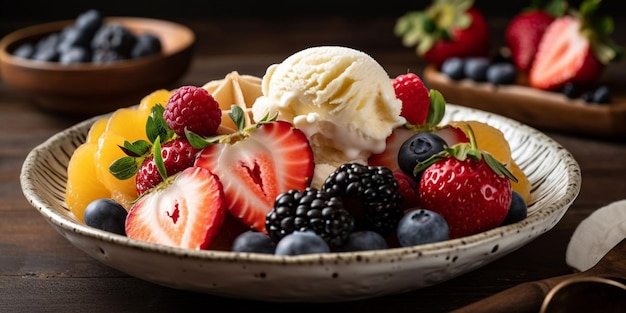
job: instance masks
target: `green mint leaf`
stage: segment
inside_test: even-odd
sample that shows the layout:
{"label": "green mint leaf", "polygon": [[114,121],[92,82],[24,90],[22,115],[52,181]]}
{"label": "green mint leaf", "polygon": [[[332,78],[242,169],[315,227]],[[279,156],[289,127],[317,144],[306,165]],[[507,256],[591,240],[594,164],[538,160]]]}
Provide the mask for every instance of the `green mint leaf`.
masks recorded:
{"label": "green mint leaf", "polygon": [[161,142],[166,142],[173,138],[175,134],[173,130],[169,128],[163,116],[165,109],[162,105],[158,104],[152,107],[150,116],[148,118],[146,124],[146,134],[150,142],[154,142],[159,136],[161,138]]}
{"label": "green mint leaf", "polygon": [[245,114],[244,110],[240,107],[236,105],[231,105],[231,110],[228,114],[231,119],[237,127],[238,130],[242,132],[245,127]]}
{"label": "green mint leaf", "polygon": [[201,136],[185,128],[185,135],[190,144],[194,147],[200,149],[202,149],[212,144],[219,142],[219,139],[223,137],[224,136],[217,136],[211,139],[208,139]]}
{"label": "green mint leaf", "polygon": [[136,158],[128,156],[127,157],[123,157],[113,162],[109,167],[109,171],[112,175],[118,179],[123,180],[129,179],[134,176],[137,172],[139,168],[141,162],[144,158]]}
{"label": "green mint leaf", "polygon": [[161,142],[160,137],[157,137],[155,141],[154,140],[153,151],[153,159],[159,173],[163,179],[164,180],[166,180],[168,175],[167,176],[167,171],[164,162],[161,151]]}

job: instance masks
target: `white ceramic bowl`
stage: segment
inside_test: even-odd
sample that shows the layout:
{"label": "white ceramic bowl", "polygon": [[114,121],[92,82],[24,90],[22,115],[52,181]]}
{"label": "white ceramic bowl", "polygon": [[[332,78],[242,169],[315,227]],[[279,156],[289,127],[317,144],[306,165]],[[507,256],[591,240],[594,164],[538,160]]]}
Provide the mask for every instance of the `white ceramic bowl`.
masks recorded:
{"label": "white ceramic bowl", "polygon": [[220,296],[276,302],[335,302],[361,299],[414,290],[443,282],[483,266],[523,246],[554,227],[578,195],[581,183],[581,173],[578,164],[569,152],[550,138],[534,129],[502,116],[448,104],[445,120],[478,120],[487,122],[503,131],[512,148],[513,157],[530,179],[532,186],[532,200],[527,218],[520,222],[463,238],[419,246],[364,252],[335,253],[294,256],[280,256],[219,251],[197,251],[168,247],[134,240],[86,226],[75,219],[64,203],[67,164],[75,148],[83,142],[89,129],[95,118],[85,121],[53,136],[30,153],[23,164],[21,182],[24,195],[58,232],[76,246],[102,263],[133,276],[161,285]]}

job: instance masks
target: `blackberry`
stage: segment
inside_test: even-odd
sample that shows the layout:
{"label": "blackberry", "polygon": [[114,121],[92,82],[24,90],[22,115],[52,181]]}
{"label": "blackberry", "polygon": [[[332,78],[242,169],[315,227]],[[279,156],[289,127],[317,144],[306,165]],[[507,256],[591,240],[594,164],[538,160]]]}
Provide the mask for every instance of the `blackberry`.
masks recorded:
{"label": "blackberry", "polygon": [[266,216],[266,229],[271,238],[277,243],[286,236],[296,231],[312,231],[319,235],[327,242],[329,246],[334,247],[343,245],[354,228],[354,219],[344,208],[342,200],[327,193],[311,187],[302,190],[290,190],[282,193],[277,196],[274,207]]}
{"label": "blackberry", "polygon": [[321,189],[333,196],[343,199],[344,206],[355,218],[355,230],[371,230],[376,231],[385,236],[392,232],[403,215],[403,210],[401,206],[403,198],[393,173],[390,169],[382,166],[370,166],[357,163],[345,163],[335,170],[325,181]]}

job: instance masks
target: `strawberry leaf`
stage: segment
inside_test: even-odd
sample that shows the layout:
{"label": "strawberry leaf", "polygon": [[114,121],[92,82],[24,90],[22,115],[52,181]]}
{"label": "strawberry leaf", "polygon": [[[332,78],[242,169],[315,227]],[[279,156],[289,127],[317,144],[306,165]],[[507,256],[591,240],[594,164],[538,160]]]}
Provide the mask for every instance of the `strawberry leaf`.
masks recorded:
{"label": "strawberry leaf", "polygon": [[598,16],[597,12],[600,6],[601,0],[586,0],[581,3],[578,11],[572,10],[571,14],[580,20],[582,24],[580,30],[583,37],[587,38],[591,44],[594,54],[599,61],[604,64],[621,60],[623,56],[623,49],[610,38],[610,34],[614,31],[614,24],[613,19],[607,16]]}
{"label": "strawberry leaf", "polygon": [[138,158],[127,156],[128,157],[123,157],[113,162],[109,167],[109,171],[112,175],[118,179],[123,180],[129,179],[134,176],[137,172],[141,163],[142,158]]}
{"label": "strawberry leaf", "polygon": [[422,55],[431,49],[438,40],[451,41],[453,37],[449,30],[454,28],[459,29],[465,29],[472,25],[472,16],[466,12],[474,5],[474,0],[440,0],[435,2],[422,11],[410,11],[401,16],[396,22],[394,29],[395,36],[402,37],[402,44],[407,47],[416,46],[416,50],[419,55]]}
{"label": "strawberry leaf", "polygon": [[439,124],[443,118],[445,114],[446,101],[441,93],[437,90],[432,89],[429,91],[430,101],[430,105],[427,118],[425,124],[433,127]]}
{"label": "strawberry leaf", "polygon": [[491,154],[484,152],[483,155],[484,160],[493,171],[500,176],[505,176],[509,178],[511,180],[518,183],[518,179],[501,163],[494,158]]}

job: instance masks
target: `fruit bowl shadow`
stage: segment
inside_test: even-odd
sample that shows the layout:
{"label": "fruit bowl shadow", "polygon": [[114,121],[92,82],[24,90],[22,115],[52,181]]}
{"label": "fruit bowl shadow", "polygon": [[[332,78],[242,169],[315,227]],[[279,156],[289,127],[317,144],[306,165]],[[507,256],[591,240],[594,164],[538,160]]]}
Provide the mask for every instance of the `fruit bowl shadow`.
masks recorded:
{"label": "fruit bowl shadow", "polygon": [[23,43],[34,42],[49,34],[60,31],[75,21],[68,20],[30,26],[13,32],[3,37],[0,43],[0,73],[4,82],[11,87],[30,97],[38,108],[48,112],[79,117],[87,117],[112,111],[118,108],[137,104],[143,96],[157,89],[172,89],[173,85],[185,74],[191,64],[195,42],[195,33],[185,26],[168,21],[144,18],[128,17],[109,17],[104,19],[104,23],[119,23],[135,33],[152,33],[160,39],[163,50],[160,54],[106,64],[97,64],[85,63],[66,65],[55,62],[38,61],[16,57],[12,53]]}

